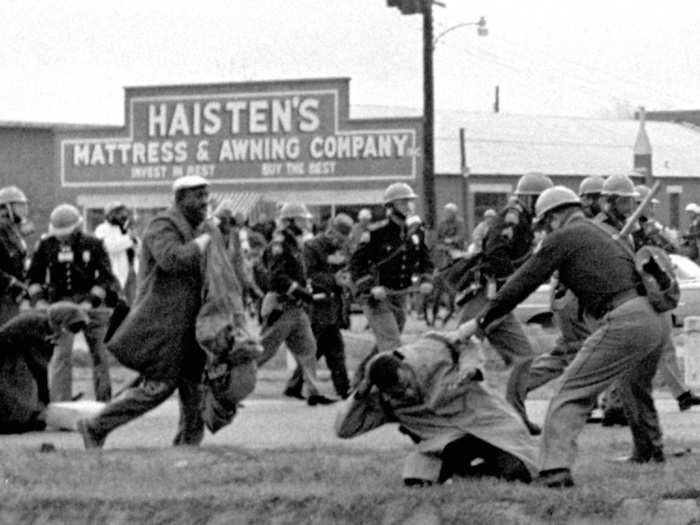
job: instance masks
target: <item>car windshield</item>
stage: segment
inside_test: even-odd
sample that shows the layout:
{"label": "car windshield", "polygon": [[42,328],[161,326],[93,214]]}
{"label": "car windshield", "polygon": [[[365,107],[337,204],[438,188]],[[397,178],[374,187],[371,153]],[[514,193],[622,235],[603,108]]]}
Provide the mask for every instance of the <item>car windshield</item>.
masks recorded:
{"label": "car windshield", "polygon": [[700,280],[700,266],[691,260],[683,256],[672,254],[671,257],[677,277],[680,281],[696,280]]}

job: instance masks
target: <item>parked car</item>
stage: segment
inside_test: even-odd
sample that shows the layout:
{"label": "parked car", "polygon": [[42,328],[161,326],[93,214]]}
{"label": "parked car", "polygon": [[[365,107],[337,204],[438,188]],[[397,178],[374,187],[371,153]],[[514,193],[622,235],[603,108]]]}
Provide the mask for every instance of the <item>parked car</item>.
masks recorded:
{"label": "parked car", "polygon": [[[690,316],[700,315],[700,266],[685,256],[671,253],[670,257],[673,263],[681,291],[679,306],[671,313],[674,326],[682,326],[685,317]],[[515,315],[522,323],[535,323],[550,327],[553,323],[553,316],[550,306],[551,285],[547,283],[542,285],[515,309]]]}

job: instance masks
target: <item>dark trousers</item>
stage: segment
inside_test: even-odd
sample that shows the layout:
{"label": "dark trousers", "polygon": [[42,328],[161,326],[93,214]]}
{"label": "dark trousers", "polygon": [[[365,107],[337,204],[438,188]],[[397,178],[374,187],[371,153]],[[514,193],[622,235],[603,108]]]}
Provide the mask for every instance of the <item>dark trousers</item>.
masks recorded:
{"label": "dark trousers", "polygon": [[198,445],[204,437],[204,424],[201,413],[203,388],[200,381],[187,377],[183,374],[175,381],[157,381],[144,378],[124,391],[116,398],[109,402],[99,414],[89,421],[89,425],[94,432],[101,437],[105,437],[116,427],[123,425],[144,414],[167,400],[174,391],[178,390],[180,409],[180,419],[178,425],[178,430],[173,442],[176,445]]}
{"label": "dark trousers", "polygon": [[[324,357],[331,374],[331,379],[337,394],[343,398],[347,396],[349,389],[349,382],[345,359],[345,352],[344,341],[339,326],[335,325],[322,325],[312,324],[312,329],[316,342],[316,359]],[[287,383],[287,390],[302,394],[303,376],[301,368],[297,365],[292,376]]]}
{"label": "dark trousers", "polygon": [[456,475],[464,477],[469,476],[491,476],[510,481],[520,481],[526,483],[531,482],[531,476],[525,464],[515,456],[480,439],[468,433],[463,437],[450,443],[442,451],[442,466],[439,479],[441,483]]}

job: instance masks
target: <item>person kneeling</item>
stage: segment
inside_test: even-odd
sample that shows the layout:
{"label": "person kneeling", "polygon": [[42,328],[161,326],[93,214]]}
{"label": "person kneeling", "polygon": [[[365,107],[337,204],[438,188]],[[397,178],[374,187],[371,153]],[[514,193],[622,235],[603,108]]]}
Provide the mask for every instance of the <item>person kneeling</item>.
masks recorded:
{"label": "person kneeling", "polygon": [[0,327],[0,434],[19,433],[44,430],[46,424],[44,416],[49,400],[48,366],[57,340],[64,332],[76,333],[85,328],[89,320],[86,313],[75,304],[70,302],[57,302],[48,307],[48,311],[30,310],[21,312]]}
{"label": "person kneeling", "polygon": [[537,443],[514,410],[501,396],[485,385],[481,364],[483,357],[478,344],[472,341],[455,344],[449,334],[428,333],[412,343],[392,352],[382,352],[371,359],[357,387],[338,413],[335,424],[336,434],[342,438],[349,438],[369,431],[385,423],[398,422],[400,431],[410,437],[418,447],[406,459],[403,471],[404,483],[410,487],[442,483],[454,476],[493,476],[509,481],[530,482],[536,473]]}

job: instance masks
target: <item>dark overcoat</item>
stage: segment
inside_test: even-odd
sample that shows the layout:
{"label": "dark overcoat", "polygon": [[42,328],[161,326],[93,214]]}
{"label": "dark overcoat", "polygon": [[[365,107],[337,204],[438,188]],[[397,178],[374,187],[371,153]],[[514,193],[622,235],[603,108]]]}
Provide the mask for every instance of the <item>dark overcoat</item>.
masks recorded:
{"label": "dark overcoat", "polygon": [[155,216],[148,226],[143,236],[140,266],[139,286],[136,299],[131,311],[108,344],[108,349],[126,366],[136,370],[149,379],[164,381],[175,381],[183,371],[190,371],[193,377],[200,373],[203,365],[203,354],[195,339],[195,322],[201,304],[202,282],[202,254],[193,240],[196,232],[177,207],[173,207]]}

